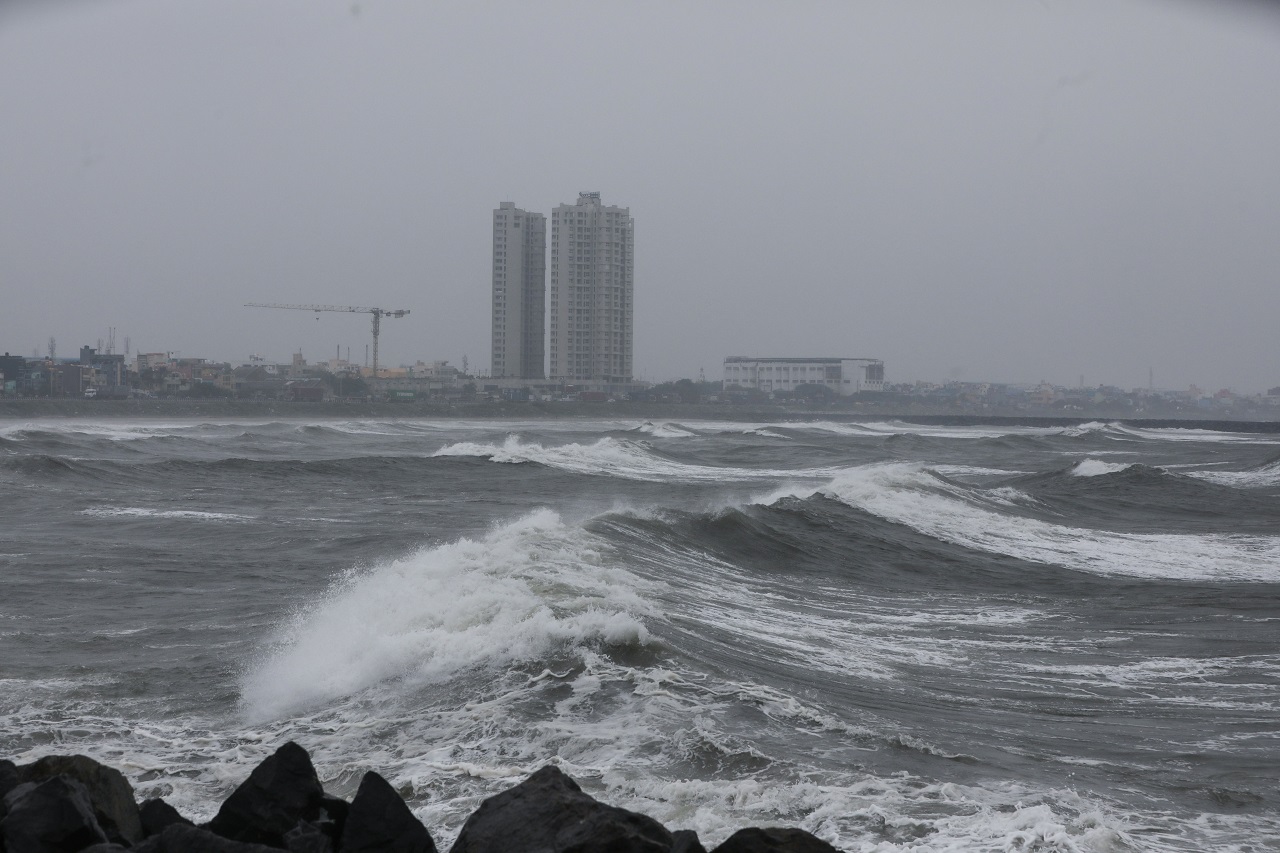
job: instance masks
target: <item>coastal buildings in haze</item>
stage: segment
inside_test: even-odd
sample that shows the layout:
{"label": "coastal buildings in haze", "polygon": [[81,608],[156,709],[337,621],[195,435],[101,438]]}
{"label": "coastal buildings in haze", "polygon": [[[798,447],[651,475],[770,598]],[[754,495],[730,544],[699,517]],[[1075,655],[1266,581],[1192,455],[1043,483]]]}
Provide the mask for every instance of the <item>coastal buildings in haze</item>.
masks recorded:
{"label": "coastal buildings in haze", "polygon": [[493,213],[492,306],[491,375],[496,378],[507,378],[541,380],[545,375],[546,221],[544,215],[518,209],[513,202],[502,202]]}
{"label": "coastal buildings in haze", "polygon": [[633,221],[627,208],[603,205],[599,192],[583,192],[574,205],[562,204],[552,212],[552,227],[549,322],[550,379],[562,382],[629,383],[633,375]]}
{"label": "coastal buildings in haze", "polygon": [[724,384],[726,388],[733,386],[769,393],[778,392],[791,392],[804,385],[821,385],[841,396],[848,396],[864,391],[884,391],[884,362],[878,359],[827,357],[804,358],[773,357],[769,358],[731,356],[724,359]]}

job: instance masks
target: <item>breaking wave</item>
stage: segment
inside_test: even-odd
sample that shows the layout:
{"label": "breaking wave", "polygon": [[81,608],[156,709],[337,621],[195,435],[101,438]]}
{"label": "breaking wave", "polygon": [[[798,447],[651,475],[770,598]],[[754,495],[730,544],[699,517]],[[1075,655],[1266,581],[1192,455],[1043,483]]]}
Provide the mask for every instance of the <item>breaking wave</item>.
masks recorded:
{"label": "breaking wave", "polygon": [[607,545],[579,528],[566,526],[556,513],[543,510],[499,528],[480,540],[465,539],[426,549],[363,573],[354,573],[333,587],[318,603],[296,616],[275,639],[272,651],[249,671],[242,684],[243,707],[252,719],[267,719],[353,693],[392,677],[430,683],[443,680],[466,668],[543,659],[552,648],[596,641],[611,644],[644,644],[649,638],[642,619],[648,612],[639,581],[609,563]]}
{"label": "breaking wave", "polygon": [[591,444],[575,443],[555,446],[527,443],[513,434],[502,444],[463,442],[442,447],[433,454],[437,457],[454,456],[483,458],[500,463],[535,463],[575,473],[624,477],[628,479],[661,482],[715,482],[791,478],[813,478],[829,476],[837,469],[831,468],[791,470],[781,469],[760,469],[699,465],[680,462],[660,456],[644,443],[605,437]]}
{"label": "breaking wave", "polygon": [[1280,581],[1280,537],[1236,535],[1126,534],[1049,523],[1041,520],[1009,515],[981,506],[980,494],[943,480],[920,464],[884,463],[848,470],[821,489],[823,493],[891,521],[902,523],[933,537],[970,548],[1097,574],[1187,580]]}

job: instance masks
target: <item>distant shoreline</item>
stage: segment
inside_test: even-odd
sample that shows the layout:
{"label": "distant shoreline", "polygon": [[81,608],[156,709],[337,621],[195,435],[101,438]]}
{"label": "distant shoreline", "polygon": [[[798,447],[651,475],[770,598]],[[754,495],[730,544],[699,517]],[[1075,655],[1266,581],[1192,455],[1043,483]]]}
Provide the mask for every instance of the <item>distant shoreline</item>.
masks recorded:
{"label": "distant shoreline", "polygon": [[142,400],[0,399],[0,420],[55,418],[81,419],[230,418],[332,419],[394,418],[399,419],[535,419],[704,420],[767,422],[824,420],[846,422],[893,420],[938,425],[1072,426],[1095,421],[1115,421],[1150,428],[1173,427],[1280,434],[1280,413],[1273,419],[1240,419],[1186,416],[1144,417],[1118,411],[1085,411],[1069,416],[1011,410],[959,411],[933,406],[862,405],[853,409],[803,409],[778,405],[627,402],[605,403],[563,402],[546,403],[494,402],[457,404],[406,402],[348,402],[306,403],[258,401],[155,399]]}

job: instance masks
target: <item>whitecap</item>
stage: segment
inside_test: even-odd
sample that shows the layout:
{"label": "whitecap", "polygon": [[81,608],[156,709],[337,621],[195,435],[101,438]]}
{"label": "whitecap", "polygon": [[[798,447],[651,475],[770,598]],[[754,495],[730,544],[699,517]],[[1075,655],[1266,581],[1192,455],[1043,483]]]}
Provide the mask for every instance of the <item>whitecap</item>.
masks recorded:
{"label": "whitecap", "polygon": [[188,510],[161,510],[138,507],[92,507],[80,511],[80,514],[93,517],[124,517],[222,521],[250,521],[257,520],[255,516],[234,513]]}
{"label": "whitecap", "polygon": [[1101,476],[1120,472],[1132,467],[1132,463],[1113,463],[1089,458],[1079,462],[1070,469],[1071,476],[1084,477],[1090,477]]}
{"label": "whitecap", "polygon": [[579,474],[615,476],[642,481],[709,482],[744,481],[793,477],[821,478],[830,476],[840,469],[830,468],[795,470],[760,469],[698,465],[678,462],[658,456],[644,443],[606,437],[589,444],[576,443],[548,446],[524,442],[513,434],[501,445],[489,443],[461,442],[441,447],[432,455],[438,457],[456,456],[485,458],[497,463],[517,463],[532,462]]}
{"label": "whitecap", "polygon": [[249,718],[268,719],[357,691],[387,679],[403,677],[436,683],[467,667],[541,659],[553,647],[598,641],[610,644],[646,644],[649,635],[642,619],[649,613],[640,580],[607,564],[607,544],[579,528],[566,526],[555,513],[543,509],[476,540],[466,539],[430,548],[343,580],[281,630],[269,652],[243,677],[242,703]]}
{"label": "whitecap", "polygon": [[1280,538],[1252,535],[1129,534],[1052,524],[1039,520],[1008,515],[982,507],[980,496],[939,479],[920,464],[882,463],[847,470],[819,491],[841,501],[936,538],[978,550],[1100,574],[1192,580],[1214,579],[1272,581],[1280,579]]}

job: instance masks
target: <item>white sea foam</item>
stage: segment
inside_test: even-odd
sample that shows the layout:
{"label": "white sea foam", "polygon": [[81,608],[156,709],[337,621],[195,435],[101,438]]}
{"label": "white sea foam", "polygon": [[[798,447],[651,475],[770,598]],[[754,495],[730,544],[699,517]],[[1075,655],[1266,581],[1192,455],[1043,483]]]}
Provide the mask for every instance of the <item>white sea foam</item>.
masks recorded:
{"label": "white sea foam", "polygon": [[532,462],[580,474],[607,475],[645,481],[706,482],[742,481],[798,477],[818,478],[830,476],[839,469],[828,468],[793,471],[709,466],[681,463],[658,456],[642,443],[606,437],[591,444],[571,444],[548,446],[525,442],[513,434],[501,445],[487,443],[461,442],[442,447],[432,455],[439,457],[453,456],[486,458],[498,463],[515,463]]}
{"label": "white sea foam", "polygon": [[[1208,685],[1216,681],[1224,681],[1238,688],[1248,687],[1247,677],[1274,679],[1280,676],[1280,655],[1226,658],[1196,658],[1168,657],[1150,658],[1117,664],[1051,664],[1037,663],[1027,667],[1038,672],[1051,673],[1064,673],[1096,679],[1101,682],[1149,687],[1159,684],[1193,684]],[[1257,683],[1256,688],[1270,691],[1271,684]]]}
{"label": "white sea foam", "polygon": [[646,422],[637,428],[638,431],[657,438],[670,438],[693,437],[698,435],[698,433],[672,423],[661,423],[657,424]]}
{"label": "white sea foam", "polygon": [[878,434],[879,432],[859,423],[849,423],[826,421],[805,421],[792,423],[772,424],[768,426],[783,427],[799,431],[814,431],[830,433],[846,436],[865,436]]}
{"label": "white sea foam", "polygon": [[742,434],[759,436],[761,437],[791,440],[789,436],[784,435],[766,428],[753,428],[744,430],[743,429]]}
{"label": "white sea foam", "polygon": [[944,476],[956,478],[961,477],[974,477],[1013,476],[1029,472],[1022,471],[967,465],[945,464],[930,465],[930,469]]}
{"label": "white sea foam", "polygon": [[158,435],[163,435],[175,428],[182,428],[177,425],[149,423],[145,425],[130,423],[126,421],[114,421],[108,422],[60,421],[29,421],[0,427],[0,436],[18,440],[24,438],[23,434],[34,432],[74,436],[80,435],[119,441],[131,441],[154,438]]}
{"label": "white sea foam", "polygon": [[1278,444],[1280,440],[1275,435],[1190,428],[1163,428],[1133,427],[1117,423],[1110,425],[1110,430],[1120,436],[1162,441],[1183,442],[1230,443],[1237,444]]}
{"label": "white sea foam", "polygon": [[1247,535],[1127,534],[1052,524],[1034,519],[1013,517],[983,508],[963,486],[952,486],[932,475],[924,465],[906,463],[881,463],[847,470],[819,491],[886,519],[909,526],[925,534],[974,549],[1106,575],[1121,575],[1191,580],[1202,579],[1274,581],[1280,577],[1280,537]]}
{"label": "white sea foam", "polygon": [[[890,779],[866,774],[842,781],[778,781],[767,779],[661,781],[643,778],[612,780],[611,800],[626,808],[652,814],[673,827],[693,825],[708,849],[742,826],[761,824],[784,815],[783,823],[800,826],[841,849],[885,853],[910,850],[920,853],[959,853],[963,851],[1056,851],[1062,853],[1142,849],[1130,833],[1127,819],[1068,790],[1049,792],[1008,785],[986,788],[928,781],[906,775]],[[1190,849],[1175,843],[1166,849]]]}
{"label": "white sea foam", "polygon": [[869,422],[859,424],[863,429],[873,433],[888,435],[915,435],[933,438],[964,439],[983,439],[998,438],[1014,435],[1052,435],[1058,432],[1057,428],[1022,426],[994,426],[987,425],[975,426],[929,425],[908,423],[901,421]]}
{"label": "white sea foam", "polygon": [[1079,477],[1095,477],[1120,472],[1132,467],[1132,463],[1113,463],[1090,458],[1081,461],[1074,465],[1070,471],[1071,475]]}
{"label": "white sea foam", "polygon": [[476,665],[538,659],[557,646],[588,642],[645,643],[649,637],[642,620],[649,609],[638,591],[641,582],[619,569],[610,568],[603,552],[607,546],[580,528],[568,527],[551,511],[539,511],[477,540],[465,539],[424,550],[339,583],[314,607],[295,618],[278,637],[274,649],[245,676],[242,686],[243,707],[252,719],[266,719],[352,693],[389,678],[434,682]]}
{"label": "white sea foam", "polygon": [[1113,431],[1115,424],[1104,422],[1093,421],[1070,427],[1065,427],[1058,431],[1060,435],[1076,437],[1099,433],[1105,433]]}
{"label": "white sea foam", "polygon": [[161,510],[138,507],[92,507],[80,511],[80,514],[95,517],[124,517],[224,521],[254,521],[257,517],[244,514],[189,510]]}
{"label": "white sea foam", "polygon": [[[603,802],[651,815],[669,827],[695,829],[709,850],[743,825],[790,825],[802,827],[842,849],[876,851],[1056,850],[1069,851],[1136,850],[1156,832],[1164,850],[1222,849],[1236,838],[1260,842],[1280,837],[1275,821],[1255,819],[1198,828],[1187,838],[1189,815],[1144,814],[1141,835],[1131,835],[1134,819],[1067,788],[1052,790],[1003,781],[967,786],[908,774],[880,775],[857,770],[858,740],[873,733],[850,729],[794,696],[750,685],[721,685],[716,691],[659,668],[632,670],[589,654],[577,674],[545,672],[484,701],[448,708],[410,702],[376,707],[343,701],[322,712],[296,715],[252,729],[205,728],[201,721],[131,721],[83,713],[77,750],[125,770],[141,797],[163,796],[191,818],[207,820],[216,804],[282,741],[293,738],[310,749],[326,791],[349,798],[364,769],[376,769],[403,791],[442,849],[450,843],[465,817],[485,798],[512,785],[548,762],[560,766]],[[848,743],[849,769],[814,772],[791,766],[741,738],[724,719],[732,707],[760,709],[764,726]],[[711,764],[740,762],[758,770],[707,777],[666,767],[698,757]],[[565,696],[545,718],[530,717],[526,707],[549,689]],[[11,756],[24,763],[49,752],[44,745]],[[24,720],[29,730],[42,735],[55,721]],[[937,748],[920,742],[916,748],[926,753]]]}
{"label": "white sea foam", "polygon": [[1188,476],[1221,485],[1245,488],[1262,488],[1280,486],[1280,460],[1261,467],[1244,471],[1199,470],[1186,472]]}

